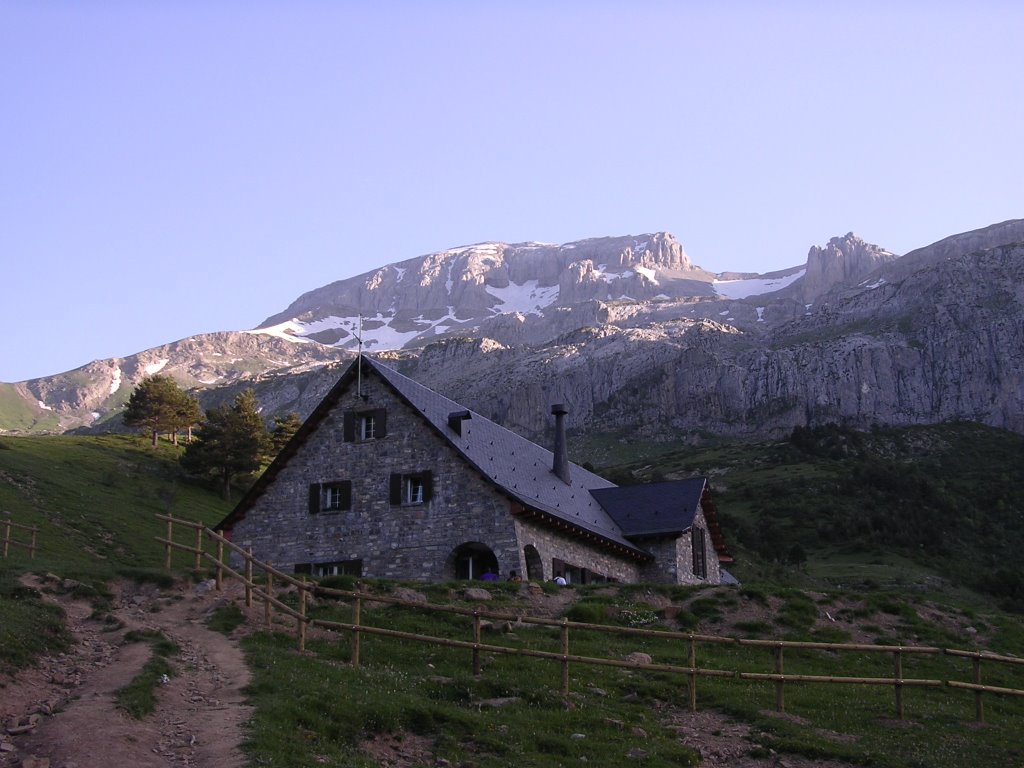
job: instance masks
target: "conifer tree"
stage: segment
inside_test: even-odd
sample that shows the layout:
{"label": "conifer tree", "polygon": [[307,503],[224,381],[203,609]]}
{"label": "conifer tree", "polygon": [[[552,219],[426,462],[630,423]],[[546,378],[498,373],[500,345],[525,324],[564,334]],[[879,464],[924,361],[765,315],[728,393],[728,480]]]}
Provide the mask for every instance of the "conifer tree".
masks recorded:
{"label": "conifer tree", "polygon": [[172,435],[173,442],[177,445],[177,431],[183,428],[189,427],[197,421],[200,412],[198,402],[182,390],[170,376],[154,375],[145,378],[137,385],[130,396],[122,418],[126,425],[139,428],[144,432],[151,434],[153,447],[157,445],[158,435],[162,432]]}
{"label": "conifer tree", "polygon": [[189,444],[181,458],[181,465],[190,473],[215,477],[220,481],[222,497],[230,500],[232,483],[239,474],[255,472],[265,459],[270,446],[270,438],[259,412],[259,406],[254,393],[250,388],[237,395],[231,407],[221,406],[206,410],[206,419],[198,428],[194,441]]}
{"label": "conifer tree", "polygon": [[271,433],[271,444],[272,458],[276,456],[295,434],[301,425],[301,420],[298,414],[293,412],[283,415],[279,415],[274,418],[274,426]]}

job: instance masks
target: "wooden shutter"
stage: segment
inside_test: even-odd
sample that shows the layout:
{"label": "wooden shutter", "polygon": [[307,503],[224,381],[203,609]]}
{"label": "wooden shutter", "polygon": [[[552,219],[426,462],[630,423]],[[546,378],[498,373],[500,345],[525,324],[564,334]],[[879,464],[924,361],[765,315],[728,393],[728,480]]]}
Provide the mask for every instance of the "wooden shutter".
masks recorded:
{"label": "wooden shutter", "polygon": [[396,473],[392,473],[390,476],[390,503],[393,505],[400,505],[402,502],[402,487],[403,475]]}
{"label": "wooden shutter", "polygon": [[386,424],[386,409],[382,408],[376,411],[375,415],[377,427],[377,437],[381,438],[385,437],[387,433]]}
{"label": "wooden shutter", "polygon": [[432,497],[432,471],[426,471],[421,473],[421,477],[423,485],[423,502],[426,503],[430,501]]}
{"label": "wooden shutter", "polygon": [[351,510],[352,490],[352,480],[346,480],[339,484],[341,492],[341,499],[340,510]]}
{"label": "wooden shutter", "polygon": [[321,499],[321,484],[315,483],[310,485],[309,490],[309,510],[310,514],[317,514],[321,509],[322,500]]}
{"label": "wooden shutter", "polygon": [[692,541],[693,571],[694,575],[701,578],[707,578],[706,554],[704,530],[695,526],[692,530]]}
{"label": "wooden shutter", "polygon": [[345,411],[343,415],[343,442],[355,442],[355,434],[356,416],[354,411]]}

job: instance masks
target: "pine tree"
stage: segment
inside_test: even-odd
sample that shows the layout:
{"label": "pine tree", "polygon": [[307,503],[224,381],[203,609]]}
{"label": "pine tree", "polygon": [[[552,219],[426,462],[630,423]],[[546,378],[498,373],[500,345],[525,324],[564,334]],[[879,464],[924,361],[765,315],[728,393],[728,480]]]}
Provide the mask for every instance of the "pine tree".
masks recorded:
{"label": "pine tree", "polygon": [[291,412],[283,416],[279,415],[274,418],[274,425],[271,435],[271,448],[273,456],[276,456],[291,439],[295,434],[301,425],[301,419],[297,413]]}
{"label": "pine tree", "polygon": [[198,428],[194,441],[189,444],[181,458],[181,465],[190,473],[215,477],[219,480],[223,498],[230,500],[232,482],[239,474],[255,472],[266,458],[270,445],[270,438],[259,412],[259,407],[253,390],[247,390],[237,395],[231,407],[222,406],[206,410],[206,419]]}
{"label": "pine tree", "polygon": [[173,442],[177,446],[177,431],[183,428],[187,430],[187,442],[192,443],[192,427],[203,419],[203,412],[197,399],[182,392],[184,398],[180,401],[176,410],[177,424],[173,433]]}
{"label": "pine tree", "polygon": [[177,445],[177,433],[181,428],[189,427],[198,420],[199,412],[198,402],[182,390],[170,376],[154,375],[145,378],[137,385],[130,396],[123,415],[123,420],[126,425],[139,428],[152,436],[152,446],[157,446],[158,435],[162,432],[170,434]]}

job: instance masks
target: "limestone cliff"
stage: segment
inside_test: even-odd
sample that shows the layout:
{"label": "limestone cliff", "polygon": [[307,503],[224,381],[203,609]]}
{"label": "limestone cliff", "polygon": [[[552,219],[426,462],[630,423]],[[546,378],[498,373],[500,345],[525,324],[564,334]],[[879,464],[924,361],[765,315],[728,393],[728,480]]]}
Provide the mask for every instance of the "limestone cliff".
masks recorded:
{"label": "limestone cliff", "polygon": [[658,439],[712,435],[749,436],[783,435],[797,425],[836,421],[859,427],[969,419],[1024,432],[1024,222],[1014,221],[954,236],[900,258],[851,234],[811,248],[804,266],[766,275],[710,274],[693,265],[671,234],[585,240],[561,245],[491,243],[454,249],[390,265],[307,293],[255,332],[200,335],[124,358],[98,361],[64,374],[0,387],[0,430],[118,429],[120,410],[134,385],[146,374],[165,372],[199,393],[204,405],[228,401],[240,388],[254,386],[267,417],[285,410],[308,414],[337,377],[340,365],[351,359],[359,314],[368,352],[388,358],[405,373],[509,427],[536,437],[545,433],[550,402],[568,403],[571,427]]}

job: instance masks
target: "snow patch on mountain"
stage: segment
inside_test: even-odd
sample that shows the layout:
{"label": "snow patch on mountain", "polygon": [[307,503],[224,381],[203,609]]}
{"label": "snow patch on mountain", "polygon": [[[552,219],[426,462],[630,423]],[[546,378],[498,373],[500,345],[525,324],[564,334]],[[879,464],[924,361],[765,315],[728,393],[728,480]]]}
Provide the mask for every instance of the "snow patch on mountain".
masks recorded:
{"label": "snow patch on mountain", "polygon": [[757,295],[768,293],[782,289],[804,276],[806,270],[804,269],[786,276],[774,278],[757,278],[737,280],[714,280],[712,284],[716,292],[721,296],[731,299],[741,299]]}
{"label": "snow patch on mountain", "polygon": [[640,266],[636,266],[635,271],[654,285],[659,285],[658,281],[656,277],[656,273],[654,269],[652,269]]}
{"label": "snow patch on mountain", "polygon": [[558,285],[540,287],[538,280],[529,280],[521,284],[511,283],[506,287],[500,288],[492,286],[486,286],[486,291],[499,300],[499,305],[492,309],[495,314],[519,312],[526,314],[541,314],[543,309],[556,302],[559,295],[559,289]]}
{"label": "snow patch on mountain", "polygon": [[112,381],[110,385],[109,394],[112,395],[116,393],[120,387],[122,382],[122,372],[119,366],[115,369]]}
{"label": "snow patch on mountain", "polygon": [[296,321],[288,321],[269,327],[246,331],[243,333],[270,335],[287,341],[294,342],[305,343],[310,341],[302,337],[306,331],[305,325]]}
{"label": "snow patch on mountain", "polygon": [[155,362],[146,366],[144,370],[145,370],[146,375],[150,376],[154,375],[163,369],[168,364],[169,360],[166,358],[161,358]]}

